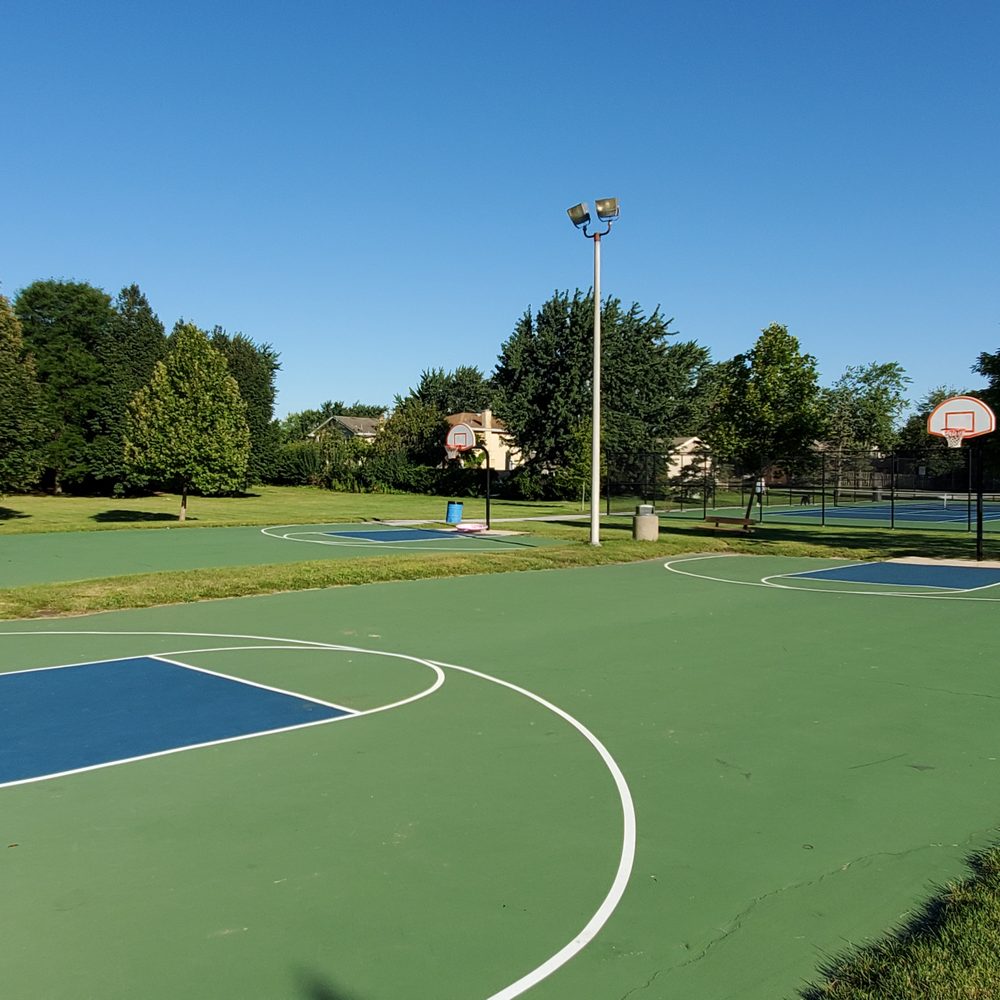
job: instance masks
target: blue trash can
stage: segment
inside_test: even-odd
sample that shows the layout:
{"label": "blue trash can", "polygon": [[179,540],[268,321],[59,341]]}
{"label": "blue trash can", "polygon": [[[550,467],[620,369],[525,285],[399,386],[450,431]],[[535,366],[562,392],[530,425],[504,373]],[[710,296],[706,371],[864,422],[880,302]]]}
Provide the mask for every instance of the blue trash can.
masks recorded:
{"label": "blue trash can", "polygon": [[446,512],[446,524],[458,524],[462,522],[463,502],[448,502]]}

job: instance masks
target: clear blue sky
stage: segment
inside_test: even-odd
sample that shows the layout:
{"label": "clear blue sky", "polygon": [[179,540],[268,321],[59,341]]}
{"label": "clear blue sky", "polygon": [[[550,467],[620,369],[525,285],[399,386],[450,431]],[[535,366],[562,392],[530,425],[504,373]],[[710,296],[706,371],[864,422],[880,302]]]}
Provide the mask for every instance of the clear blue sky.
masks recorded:
{"label": "clear blue sky", "polygon": [[39,277],[87,281],[111,292],[137,281],[168,328],[180,317],[270,343],[281,353],[278,415],[337,399],[389,403],[427,368],[475,364],[488,374],[519,315],[559,290],[591,285],[591,245],[572,229],[564,210],[577,201],[618,195],[623,217],[603,246],[603,292],[674,317],[678,334],[708,346],[717,361],[746,350],[770,322],[786,323],[830,383],[850,364],[898,360],[911,376],[914,400],[936,385],[977,386],[969,369],[979,352],[1000,350],[1000,5],[995,0],[878,2],[791,0],[601,3],[583,2],[161,3],[3,0],[0,176],[0,290],[9,296]]}

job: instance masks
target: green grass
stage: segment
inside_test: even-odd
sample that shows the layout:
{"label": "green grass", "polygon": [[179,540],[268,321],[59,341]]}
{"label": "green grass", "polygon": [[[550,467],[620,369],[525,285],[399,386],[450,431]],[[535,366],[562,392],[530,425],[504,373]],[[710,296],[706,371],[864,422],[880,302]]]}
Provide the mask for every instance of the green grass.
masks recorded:
{"label": "green grass", "polygon": [[[698,552],[733,552],[761,555],[869,559],[908,555],[970,558],[972,542],[967,535],[957,533],[890,531],[886,529],[812,528],[805,526],[766,526],[749,535],[739,531],[715,531],[699,522],[662,521],[657,542],[633,542],[630,517],[605,519],[601,526],[602,546],[589,546],[589,523],[578,520],[517,522],[516,529],[560,540],[565,545],[505,553],[419,554],[337,560],[316,560],[268,565],[193,569],[126,576],[80,582],[36,585],[0,590],[0,619],[43,617],[190,602],[204,600],[376,582],[626,563]],[[416,498],[429,506],[435,498]]]}
{"label": "green grass", "polygon": [[973,856],[968,863],[974,875],[966,880],[945,886],[912,920],[894,934],[831,963],[822,970],[826,981],[808,986],[800,995],[807,1000],[992,1000],[1000,994],[1000,847]]}
{"label": "green grass", "polygon": [[[241,497],[190,497],[185,527],[295,524],[403,519],[443,520],[449,498],[463,501],[465,520],[485,519],[485,500],[479,498],[433,497],[409,494],[368,494],[338,493],[310,487],[261,486]],[[28,495],[0,497],[0,534],[148,527],[177,526],[181,498],[175,494],[156,494],[135,498]],[[495,518],[537,516],[580,513],[580,503],[493,501],[491,515]]]}

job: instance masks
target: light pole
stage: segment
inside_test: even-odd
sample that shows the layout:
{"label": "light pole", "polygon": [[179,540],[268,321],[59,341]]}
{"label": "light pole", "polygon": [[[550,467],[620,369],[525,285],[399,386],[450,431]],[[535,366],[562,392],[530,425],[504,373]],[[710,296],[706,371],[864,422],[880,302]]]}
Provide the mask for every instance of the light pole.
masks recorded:
{"label": "light pole", "polygon": [[604,231],[588,232],[591,219],[587,203],[579,203],[566,211],[576,228],[593,241],[594,249],[594,318],[592,396],[593,404],[592,425],[590,545],[600,546],[599,522],[600,490],[601,355],[600,308],[601,304],[600,281],[600,239],[610,232],[613,221],[619,216],[620,209],[617,197],[595,200],[596,215],[607,227]]}

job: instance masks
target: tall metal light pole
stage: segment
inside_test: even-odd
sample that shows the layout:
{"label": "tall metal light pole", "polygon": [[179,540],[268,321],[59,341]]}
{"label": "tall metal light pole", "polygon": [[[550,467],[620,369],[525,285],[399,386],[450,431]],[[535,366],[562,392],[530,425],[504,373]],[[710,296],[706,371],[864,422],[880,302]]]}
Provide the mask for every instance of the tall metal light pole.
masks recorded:
{"label": "tall metal light pole", "polygon": [[588,232],[591,219],[587,203],[579,203],[566,211],[571,221],[594,244],[594,318],[592,396],[593,401],[592,424],[590,545],[600,546],[599,520],[600,514],[600,438],[601,416],[601,337],[600,314],[601,301],[600,282],[600,239],[610,232],[613,221],[619,216],[620,208],[617,198],[595,200],[596,215],[607,227],[604,231]]}

